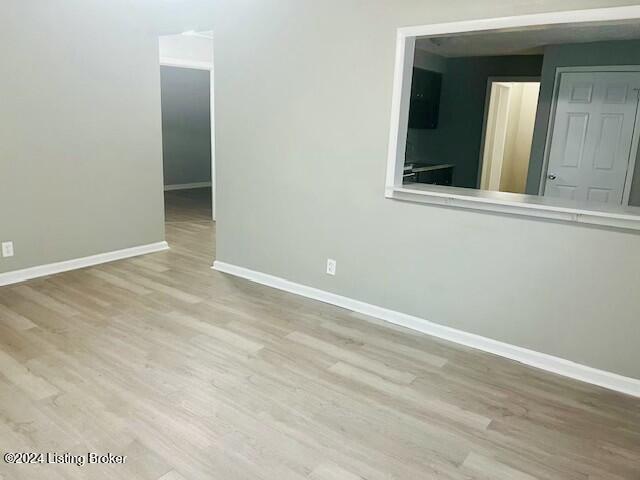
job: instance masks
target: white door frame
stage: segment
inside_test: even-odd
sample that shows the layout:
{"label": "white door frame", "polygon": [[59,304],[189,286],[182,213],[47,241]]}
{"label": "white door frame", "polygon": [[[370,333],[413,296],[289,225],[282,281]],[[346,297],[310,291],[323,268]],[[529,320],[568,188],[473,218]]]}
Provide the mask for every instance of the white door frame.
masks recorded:
{"label": "white door frame", "polygon": [[[560,67],[556,68],[554,83],[551,112],[550,113],[545,143],[545,147],[539,189],[539,195],[543,197],[545,193],[553,131],[555,124],[561,76],[564,73],[589,72],[640,72],[640,65],[609,65],[605,66],[582,66]],[[635,168],[637,161],[638,148],[640,141],[640,108],[637,108],[633,134],[626,175],[625,183],[623,189],[623,194],[622,205],[628,205],[629,201]]]}
{"label": "white door frame", "polygon": [[486,127],[492,126],[492,136],[490,145],[485,143],[480,182],[480,188],[486,190],[493,190],[492,185],[495,180],[497,184],[497,190],[500,191],[500,178],[502,174],[507,134],[512,88],[510,84],[498,84],[496,90],[492,92],[492,97],[495,102],[493,112],[489,112],[489,114],[493,113],[494,118],[488,117]]}
{"label": "white door frame", "polygon": [[212,219],[216,221],[216,195],[215,142],[215,107],[214,96],[215,92],[214,87],[214,65],[213,58],[211,62],[203,62],[199,61],[165,57],[160,57],[160,65],[170,67],[204,70],[209,71],[210,81],[210,114],[211,136],[211,177],[212,199]]}
{"label": "white door frame", "polygon": [[479,157],[477,184],[476,188],[480,189],[484,160],[484,152],[486,144],[486,132],[488,125],[488,119],[493,83],[499,82],[518,83],[541,83],[541,76],[489,76],[487,80],[487,84],[485,96],[485,104],[484,108],[482,133]]}

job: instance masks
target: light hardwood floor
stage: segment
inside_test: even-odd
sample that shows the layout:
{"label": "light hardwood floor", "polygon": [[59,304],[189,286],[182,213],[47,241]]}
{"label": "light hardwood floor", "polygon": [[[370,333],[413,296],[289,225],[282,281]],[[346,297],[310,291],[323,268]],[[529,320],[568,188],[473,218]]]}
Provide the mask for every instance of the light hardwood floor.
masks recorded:
{"label": "light hardwood floor", "polygon": [[472,479],[511,480],[538,479],[640,479],[640,400],[542,372],[513,362],[391,326],[337,308],[229,277],[211,270],[215,228],[208,218],[206,192],[173,192],[167,195],[167,237],[172,250],[0,289],[0,452],[112,453],[129,457],[124,465],[97,466],[53,465],[7,465],[0,460],[0,473],[7,479],[155,479],[285,480]]}

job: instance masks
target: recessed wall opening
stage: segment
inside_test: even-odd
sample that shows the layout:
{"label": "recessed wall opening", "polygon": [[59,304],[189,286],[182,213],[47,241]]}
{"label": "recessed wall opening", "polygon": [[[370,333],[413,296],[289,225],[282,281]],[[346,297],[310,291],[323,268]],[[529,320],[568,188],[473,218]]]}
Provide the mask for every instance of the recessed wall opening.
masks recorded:
{"label": "recessed wall opening", "polygon": [[540,18],[516,17],[483,22],[467,22],[400,29],[396,69],[396,97],[392,127],[387,193],[388,197],[454,205],[468,200],[466,207],[488,209],[495,204],[526,205],[526,214],[543,205],[544,215],[557,211],[555,218],[577,219],[569,210],[573,209],[575,214],[592,211],[629,214],[640,219],[640,169],[636,168],[638,161],[640,69],[640,23],[637,18],[614,18],[594,21],[589,17],[602,18],[584,10],[580,15],[566,13],[571,22],[561,22],[549,15],[549,24]]}
{"label": "recessed wall opening", "polygon": [[213,37],[212,32],[190,32],[160,37],[160,62],[162,121],[165,216],[168,223],[199,220],[205,222],[215,219],[215,200],[214,176],[215,172],[214,121]]}
{"label": "recessed wall opening", "polygon": [[[416,38],[405,164],[405,183],[421,183],[506,192],[556,195],[573,199],[627,203],[629,192],[625,192],[625,182],[636,152],[633,141],[640,73],[619,72],[614,67],[640,65],[640,31],[635,23],[600,23],[585,25],[575,25]],[[592,67],[587,71],[571,74],[573,86],[560,90],[554,89],[556,68],[569,66]],[[541,87],[543,103],[556,105],[555,112],[536,118]],[[534,133],[538,144],[549,134],[550,146],[538,145],[531,158]],[[579,101],[576,97],[582,90],[594,88],[593,96]],[[619,172],[606,179],[603,172],[609,168]],[[620,153],[615,159],[606,156],[614,150]],[[573,163],[576,172],[570,171],[565,162]],[[567,131],[562,125],[569,121],[573,122]],[[588,119],[580,128],[578,118]],[[599,73],[606,64],[608,73]],[[548,173],[541,174],[544,162]],[[550,122],[556,126],[547,132]],[[622,111],[620,102],[628,106]],[[559,81],[568,81],[564,75]]]}

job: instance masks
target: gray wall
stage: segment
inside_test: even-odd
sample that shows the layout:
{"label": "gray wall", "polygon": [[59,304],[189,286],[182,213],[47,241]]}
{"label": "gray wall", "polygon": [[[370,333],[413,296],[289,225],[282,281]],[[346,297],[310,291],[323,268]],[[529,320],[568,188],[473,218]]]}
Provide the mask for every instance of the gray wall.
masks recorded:
{"label": "gray wall", "polygon": [[211,139],[210,94],[210,72],[203,70],[170,67],[162,66],[161,71],[162,120],[164,185],[174,185],[205,182],[211,182]]}
{"label": "gray wall", "polygon": [[161,153],[160,92],[157,37],[148,30],[142,30],[140,19],[127,2],[90,0],[39,1],[5,0],[2,5],[3,26],[0,30],[0,55],[3,65],[0,83],[2,98],[0,112],[0,239],[15,241],[15,258],[0,260],[0,273],[8,271],[161,241],[164,237]]}
{"label": "gray wall", "polygon": [[[527,186],[527,193],[538,194],[544,159],[544,152],[552,103],[556,71],[557,67],[576,66],[635,65],[640,65],[640,40],[632,41],[602,42],[552,46],[545,49],[539,104],[536,120]],[[640,206],[640,169],[636,169],[630,201],[631,205]]]}
{"label": "gray wall", "polygon": [[[438,323],[640,379],[640,294],[640,236],[633,233],[388,200],[384,196],[396,29],[401,26],[474,18],[514,15],[548,10],[620,5],[629,1],[577,0],[464,0],[450,1],[379,0],[371,3],[357,0],[219,0],[214,6],[216,49],[216,137],[218,222],[217,227],[217,259],[434,321]],[[324,274],[327,257],[338,259],[338,276]],[[258,180],[247,182],[247,170]]]}
{"label": "gray wall", "polygon": [[486,95],[488,78],[492,76],[540,76],[542,68],[542,56],[507,56],[456,58],[445,59],[438,126],[436,129],[410,129],[408,133],[407,162],[447,163],[455,165],[453,182],[455,186],[473,188],[477,186],[483,125],[484,121]]}
{"label": "gray wall", "polygon": [[414,55],[414,67],[441,73],[444,73],[446,70],[447,58],[437,54],[432,53],[422,49],[416,48]]}

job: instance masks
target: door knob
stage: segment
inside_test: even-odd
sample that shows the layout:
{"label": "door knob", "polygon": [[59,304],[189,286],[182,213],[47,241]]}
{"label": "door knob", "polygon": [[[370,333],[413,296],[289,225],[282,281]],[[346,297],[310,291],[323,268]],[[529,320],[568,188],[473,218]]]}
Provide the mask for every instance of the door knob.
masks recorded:
{"label": "door knob", "polygon": [[546,177],[550,180],[556,180],[557,176],[553,174],[550,174]]}

